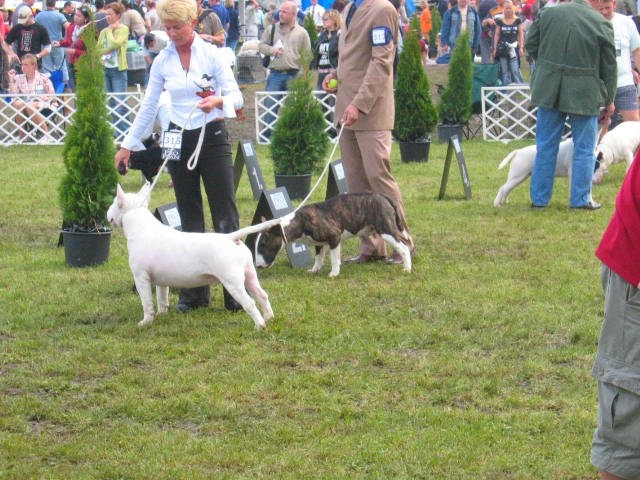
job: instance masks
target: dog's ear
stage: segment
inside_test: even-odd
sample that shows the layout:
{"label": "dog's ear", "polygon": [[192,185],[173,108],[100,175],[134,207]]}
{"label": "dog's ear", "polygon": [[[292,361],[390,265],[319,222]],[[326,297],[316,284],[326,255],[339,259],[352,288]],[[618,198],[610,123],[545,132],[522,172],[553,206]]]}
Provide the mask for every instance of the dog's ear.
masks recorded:
{"label": "dog's ear", "polygon": [[116,193],[117,204],[119,208],[123,208],[124,207],[126,198],[125,193],[122,188],[120,184],[117,184],[117,188]]}

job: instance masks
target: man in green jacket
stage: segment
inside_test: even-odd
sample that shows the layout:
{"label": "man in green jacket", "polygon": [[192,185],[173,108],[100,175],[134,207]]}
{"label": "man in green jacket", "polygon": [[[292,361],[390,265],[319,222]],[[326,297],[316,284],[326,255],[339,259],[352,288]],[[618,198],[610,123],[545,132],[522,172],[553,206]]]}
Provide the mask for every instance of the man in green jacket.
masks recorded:
{"label": "man in green jacket", "polygon": [[526,43],[526,52],[537,61],[531,84],[531,102],[538,106],[536,143],[537,153],[532,173],[530,192],[533,207],[546,207],[552,195],[559,144],[567,117],[572,129],[574,148],[571,182],[570,207],[594,210],[601,206],[591,199],[591,186],[595,163],[594,153],[599,119],[603,121],[613,113],[617,74],[616,55],[612,25],[598,13],[599,0],[591,0],[591,6],[586,0],[573,0],[569,3],[543,9],[529,31]]}

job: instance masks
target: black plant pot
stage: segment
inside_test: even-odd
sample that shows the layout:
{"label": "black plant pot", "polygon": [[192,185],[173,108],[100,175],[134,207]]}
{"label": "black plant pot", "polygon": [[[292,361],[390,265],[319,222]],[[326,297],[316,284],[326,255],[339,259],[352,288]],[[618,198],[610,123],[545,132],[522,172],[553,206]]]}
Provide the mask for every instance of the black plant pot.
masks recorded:
{"label": "black plant pot", "polygon": [[463,125],[459,124],[438,124],[438,138],[440,143],[447,143],[453,135],[457,135],[459,140],[462,141],[463,137]]}
{"label": "black plant pot", "polygon": [[62,241],[64,246],[66,262],[68,266],[75,267],[85,267],[105,263],[108,259],[111,235],[112,231],[98,232],[78,232],[62,230]]}
{"label": "black plant pot", "polygon": [[275,181],[276,187],[286,187],[290,199],[304,199],[308,194],[310,190],[311,180],[312,174],[290,175],[275,174]]}
{"label": "black plant pot", "polygon": [[430,137],[425,139],[420,139],[412,141],[405,141],[407,142],[398,141],[400,152],[402,162],[427,162],[431,143]]}

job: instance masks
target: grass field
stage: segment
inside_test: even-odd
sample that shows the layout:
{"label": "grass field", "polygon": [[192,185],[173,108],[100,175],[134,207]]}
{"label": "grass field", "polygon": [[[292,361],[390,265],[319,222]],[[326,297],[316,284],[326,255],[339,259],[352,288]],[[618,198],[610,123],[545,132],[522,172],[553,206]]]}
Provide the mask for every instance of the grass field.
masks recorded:
{"label": "grass field", "polygon": [[[0,233],[0,479],[158,479],[251,478],[596,479],[596,472],[589,464],[590,441],[596,419],[596,386],[590,374],[602,318],[603,297],[599,284],[599,264],[593,253],[613,210],[615,196],[624,175],[624,166],[615,166],[593,194],[605,206],[597,212],[569,211],[567,181],[559,178],[550,208],[541,211],[529,209],[528,182],[513,192],[510,205],[494,210],[492,201],[507,172],[495,169],[502,158],[522,142],[507,145],[474,141],[462,143],[472,185],[472,200],[466,201],[456,164],[452,166],[445,200],[437,200],[446,146],[434,144],[428,164],[400,164],[394,145],[393,171],[401,186],[417,251],[413,273],[403,274],[399,265],[344,265],[338,279],[292,268],[283,253],[273,268],[259,272],[263,286],[269,292],[276,316],[266,332],[256,332],[248,315],[223,311],[221,289],[213,289],[213,307],[184,315],[171,311],[147,328],[137,328],[143,310],[133,291],[123,232],[114,232],[109,263],[89,269],[73,269],[65,266],[63,250],[56,247],[61,220],[56,191],[62,172],[61,147],[16,147],[3,150],[0,160],[1,199]],[[242,227],[248,224],[256,207],[244,172],[238,194]],[[164,176],[153,193],[152,208],[174,200]],[[266,147],[256,148],[269,188],[274,185]],[[125,190],[139,189],[140,177],[133,173],[122,179]],[[356,239],[346,242],[343,258],[358,251]]]}

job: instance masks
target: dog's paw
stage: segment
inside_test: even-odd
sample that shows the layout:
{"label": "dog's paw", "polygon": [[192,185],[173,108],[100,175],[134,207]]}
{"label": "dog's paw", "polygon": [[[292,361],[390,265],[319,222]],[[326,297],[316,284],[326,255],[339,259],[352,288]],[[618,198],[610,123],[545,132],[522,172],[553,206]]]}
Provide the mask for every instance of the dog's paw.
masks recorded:
{"label": "dog's paw", "polygon": [[307,272],[311,273],[315,273],[314,274],[319,272],[320,270],[321,269],[314,266],[313,267],[307,270]]}
{"label": "dog's paw", "polygon": [[158,305],[158,309],[157,312],[158,314],[162,314],[167,312],[169,308],[169,305],[167,304],[163,304],[165,305]]}
{"label": "dog's paw", "polygon": [[332,270],[328,275],[329,278],[335,278],[339,276],[340,271],[334,271]]}
{"label": "dog's paw", "polygon": [[266,323],[263,321],[260,323],[256,323],[255,325],[255,329],[261,331],[265,331],[267,327]]}
{"label": "dog's paw", "polygon": [[154,319],[154,316],[152,315],[145,315],[144,317],[138,324],[139,327],[143,327],[152,323],[153,323]]}

